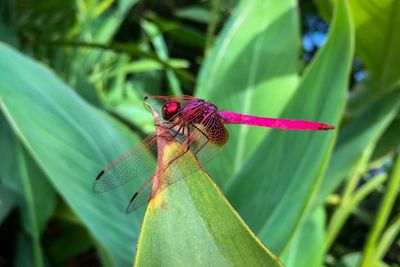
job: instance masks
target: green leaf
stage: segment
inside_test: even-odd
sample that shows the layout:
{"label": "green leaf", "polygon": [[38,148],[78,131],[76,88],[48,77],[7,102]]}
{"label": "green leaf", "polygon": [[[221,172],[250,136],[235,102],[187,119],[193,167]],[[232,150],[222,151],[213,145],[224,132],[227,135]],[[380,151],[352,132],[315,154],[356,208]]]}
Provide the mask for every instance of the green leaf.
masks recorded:
{"label": "green leaf", "polygon": [[323,264],[325,253],[324,249],[325,225],[326,218],[325,212],[322,208],[318,209],[309,216],[299,232],[294,239],[286,253],[282,256],[282,260],[286,263],[285,267],[296,266],[318,267],[323,266]]}
{"label": "green leaf", "polygon": [[400,25],[400,2],[396,0],[372,1],[374,0],[354,0],[349,2],[349,5],[356,33],[356,55],[360,57],[361,61],[365,64],[367,70],[371,72],[373,78],[376,82],[377,90],[387,91],[395,82],[399,80],[400,72],[399,64],[400,60],[400,35],[397,33]]}
{"label": "green leaf", "polygon": [[33,239],[28,233],[21,231],[17,233],[16,242],[15,255],[14,260],[14,264],[16,267],[33,266],[44,267],[44,259],[41,247],[40,246],[40,240],[37,238]]}
{"label": "green leaf", "polygon": [[340,260],[340,264],[338,264],[338,266],[349,267],[357,267],[359,266],[362,254],[361,252],[353,252],[343,256]]}
{"label": "green leaf", "polygon": [[400,132],[400,120],[399,118],[395,118],[387,128],[385,132],[381,135],[377,143],[374,153],[371,160],[375,160],[382,157],[386,155],[400,146],[400,138],[398,133]]}
{"label": "green leaf", "polygon": [[378,260],[382,260],[390,248],[393,243],[394,245],[396,237],[399,235],[400,231],[400,215],[397,215],[384,232],[383,232],[378,244],[377,245],[375,253]]}
{"label": "green leaf", "polygon": [[[357,210],[357,208],[363,200],[380,186],[381,186],[386,179],[386,175],[379,175],[370,180],[355,191],[355,185],[360,181],[358,167],[360,166],[355,166],[355,175],[352,175],[347,183],[346,183],[341,201],[338,206],[333,213],[330,219],[329,224],[326,231],[326,237],[324,247],[327,252],[337,237],[344,224],[351,214]],[[359,165],[363,167],[364,161],[363,157],[360,161]]]}
{"label": "green leaf", "polygon": [[[100,76],[104,75],[109,79],[122,73],[125,75],[130,74],[143,72],[160,71],[165,68],[159,63],[152,60],[146,59],[138,60],[131,63],[127,64],[122,67],[118,68],[117,69],[99,73],[92,77],[95,79],[101,79]],[[178,68],[188,68],[189,64],[186,60],[176,59],[171,59],[170,61],[166,61],[171,67]],[[104,76],[102,77],[104,80]]]}
{"label": "green leaf", "polygon": [[18,194],[20,198],[20,205],[24,227],[28,232],[38,238],[44,230],[47,223],[54,210],[56,202],[56,196],[53,189],[46,179],[44,174],[43,174],[35,163],[27,154],[19,144],[15,144],[15,151],[9,154],[15,160],[15,164],[12,168],[13,172],[8,173],[8,177],[3,180],[4,184],[15,190]]}
{"label": "green leaf", "polygon": [[333,5],[332,1],[320,0],[315,0],[314,2],[316,7],[317,7],[319,13],[325,20],[329,21],[332,17],[332,12],[333,10],[332,5]]}
{"label": "green leaf", "polygon": [[6,218],[12,209],[16,206],[17,200],[17,198],[15,194],[9,189],[3,186],[0,186],[0,226],[2,223]]}
{"label": "green leaf", "polygon": [[17,242],[21,249],[16,251],[16,265],[23,266],[27,266],[22,262],[18,262],[22,259],[29,265],[44,266],[44,259],[40,242],[40,238],[48,221],[53,213],[56,202],[56,196],[54,190],[45,178],[44,174],[39,170],[37,166],[22,148],[13,135],[6,122],[4,117],[0,113],[0,134],[2,141],[0,144],[0,150],[8,156],[0,162],[0,175],[2,178],[2,184],[14,193],[21,217],[21,229],[18,236]]}
{"label": "green leaf", "polygon": [[205,38],[202,32],[190,26],[188,26],[177,21],[174,21],[158,17],[154,14],[148,14],[149,19],[157,25],[161,31],[161,32],[173,37],[177,42],[195,49],[199,49],[199,50],[203,48],[205,44]]}
{"label": "green leaf", "polygon": [[[400,181],[400,156],[397,155],[395,158],[395,162],[393,168],[390,173],[388,181],[387,188],[380,202],[379,208],[375,217],[374,222],[369,234],[366,242],[364,246],[362,258],[360,266],[363,267],[369,267],[371,262],[380,262],[378,256],[382,256],[382,247],[379,247],[379,244],[382,240],[381,238],[385,234],[383,230],[385,226],[388,222],[390,216],[396,204],[397,196],[399,195]],[[385,243],[389,240],[383,240]]]}
{"label": "green leaf", "polygon": [[[336,132],[323,132],[275,131],[266,137],[252,158],[246,162],[244,167],[227,190],[227,197],[249,225],[272,250],[276,255],[281,255],[288,247],[290,242],[303,223],[310,207],[311,202],[317,191],[317,187],[323,175],[328,162],[335,139]],[[353,50],[353,36],[347,4],[339,0],[328,38],[311,63],[306,69],[300,85],[283,113],[282,117],[320,121],[338,125],[344,109]]]}
{"label": "green leaf", "polygon": [[106,252],[103,256],[108,258],[116,265],[131,265],[137,236],[138,219],[135,215],[127,216],[123,211],[133,192],[129,192],[129,188],[122,188],[116,192],[99,195],[92,193],[92,184],[99,170],[110,161],[129,148],[138,139],[119,123],[90,106],[46,68],[0,43],[0,54],[2,59],[0,63],[0,95],[2,99],[1,107],[13,129],[15,133],[33,158],[38,164],[56,190],[87,227],[94,238],[104,247]]}
{"label": "green leaf", "polygon": [[[400,61],[400,54],[398,48],[400,45],[400,38],[397,33],[400,22],[399,16],[400,14],[400,3],[395,0],[385,0],[381,1],[367,0],[351,0],[349,4],[353,24],[355,28],[356,45],[355,50],[356,56],[360,58],[365,67],[366,71],[371,74],[375,90],[386,91],[394,84],[392,83],[399,81],[400,69],[398,65]],[[335,1],[316,0],[320,14],[326,19],[330,16],[332,5]]]}
{"label": "green leaf", "polygon": [[[398,80],[399,74],[398,59],[400,55],[397,48],[400,44],[400,39],[395,30],[400,21],[397,15],[400,10],[399,1],[360,1],[356,0],[349,2],[353,21],[355,25],[356,35],[356,53],[361,59],[365,65],[366,71],[372,74],[370,79],[357,85],[349,103],[349,112],[353,116],[340,133],[333,157],[317,198],[316,205],[321,204],[328,195],[333,192],[354,166],[361,156],[366,146],[375,146],[378,139],[385,140],[385,144],[379,143],[375,157],[387,149],[387,145],[391,146],[397,142],[395,137],[390,141],[382,136],[389,125],[395,117],[398,110],[400,98],[399,92],[385,93],[389,91],[398,91],[400,86]],[[385,40],[377,43],[376,40]],[[379,90],[378,95],[375,90]]]}
{"label": "green leaf", "polygon": [[180,18],[184,19],[188,19],[197,22],[207,24],[210,20],[210,13],[207,9],[200,6],[190,6],[188,7],[187,7],[176,10],[175,15]]}
{"label": "green leaf", "polygon": [[[251,0],[253,1],[242,1],[219,35],[214,45],[201,69],[198,84],[196,91],[196,96],[213,102],[221,109],[230,109],[236,112],[261,116],[278,117],[293,94],[298,83],[300,41],[297,6],[294,1]],[[270,131],[266,129],[237,125],[229,126],[229,141],[217,158],[208,164],[207,168],[218,184],[223,185],[242,169],[263,138]]]}
{"label": "green leaf", "polygon": [[319,190],[318,196],[315,200],[315,205],[321,205],[324,201],[339,185],[355,165],[362,155],[366,147],[374,145],[396,115],[400,105],[400,85],[397,88],[376,99],[369,104],[361,114],[342,129],[339,135],[337,145],[334,152],[326,175],[323,180]]}
{"label": "green leaf", "polygon": [[[134,43],[117,43],[117,42],[109,44],[97,43],[84,42],[62,41],[56,41],[52,42],[50,41],[46,44],[58,46],[63,46],[82,49],[85,48],[91,48],[95,50],[97,49],[105,53],[100,55],[106,57],[107,55],[108,61],[104,63],[108,63],[108,65],[112,58],[111,55],[106,53],[122,53],[118,59],[123,62],[125,58],[124,54],[140,56],[145,58],[154,60],[154,61],[159,63],[164,67],[172,70],[183,79],[190,81],[194,81],[193,76],[187,71],[175,68],[167,61],[162,60],[155,54],[151,52],[147,51],[143,49],[139,46]],[[76,75],[84,75],[79,73]],[[100,62],[96,62],[97,65]],[[86,82],[87,77],[86,76],[85,81]],[[97,75],[93,74],[95,76]]]}
{"label": "green leaf", "polygon": [[58,222],[57,225],[58,235],[54,237],[51,236],[44,239],[44,246],[46,253],[51,260],[52,263],[58,263],[58,265],[66,261],[70,258],[75,257],[82,253],[87,251],[93,247],[93,240],[87,230],[81,226],[73,225],[63,222]]}
{"label": "green leaf", "polygon": [[[153,178],[162,181],[173,179],[171,175],[189,168],[198,168],[199,171],[192,173],[184,179],[171,185],[156,195],[149,203],[143,223],[137,250],[135,266],[189,266],[194,264],[200,266],[281,266],[278,260],[262,245],[229,204],[208,175],[203,170],[198,164],[191,152],[185,154],[177,160],[159,177]],[[162,157],[161,162],[168,160],[173,154],[186,149],[178,142],[170,141],[162,146],[159,140],[158,145],[159,153]]]}
{"label": "green leaf", "polygon": [[[147,35],[149,35],[156,52],[160,59],[165,60],[169,60],[168,50],[164,39],[162,35],[156,25],[148,21],[144,20],[142,23],[142,26],[147,33]],[[183,94],[178,80],[175,74],[172,70],[166,70],[166,74],[170,88],[171,91],[173,95],[181,95]]]}
{"label": "green leaf", "polygon": [[[78,1],[75,6],[77,19],[75,29],[71,31],[70,35],[62,40],[73,40],[106,44],[110,42],[119,29],[119,28],[124,21],[130,9],[136,4],[137,0],[122,0],[110,5],[103,6],[109,1]],[[94,84],[90,83],[87,78],[87,73],[95,73],[98,69],[99,64],[109,61],[119,56],[106,51],[96,50],[74,50],[66,52],[63,56],[69,57],[68,65],[69,69],[67,73],[71,77],[70,82],[78,92],[88,100],[94,103],[98,103],[98,96],[95,91]],[[99,12],[102,8],[107,8],[100,15]]]}

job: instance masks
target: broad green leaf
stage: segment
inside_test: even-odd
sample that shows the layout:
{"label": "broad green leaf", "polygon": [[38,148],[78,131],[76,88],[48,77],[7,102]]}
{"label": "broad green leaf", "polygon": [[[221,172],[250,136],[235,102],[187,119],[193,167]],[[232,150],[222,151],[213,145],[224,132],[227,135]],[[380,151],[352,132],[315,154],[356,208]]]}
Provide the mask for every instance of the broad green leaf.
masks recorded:
{"label": "broad green leaf", "polygon": [[[253,156],[246,162],[244,167],[227,190],[227,197],[249,225],[272,250],[275,254],[280,255],[287,249],[290,242],[303,223],[310,207],[311,201],[327,165],[335,139],[337,130],[332,132],[290,131],[275,131],[267,136]],[[283,113],[282,117],[320,121],[338,125],[344,109],[353,50],[353,34],[347,4],[343,1],[339,1],[327,40],[305,71],[301,83]]]}
{"label": "broad green leaf", "polygon": [[[208,175],[198,164],[193,155],[189,152],[170,165],[166,172],[154,178],[161,182],[170,179],[177,172],[183,171],[187,168],[198,168],[197,172],[192,173],[184,179],[171,185],[156,195],[149,203],[143,223],[136,255],[135,266],[189,266],[193,265],[198,266],[281,266],[278,260],[262,245],[229,204]],[[158,144],[159,154],[162,158],[159,162],[167,161],[180,150],[182,152],[186,150],[178,141],[162,142],[160,137]]]}
{"label": "broad green leaf", "polygon": [[323,204],[324,200],[332,193],[343,180],[360,158],[366,147],[374,145],[396,115],[400,105],[400,85],[397,88],[374,100],[361,114],[342,129],[339,135],[337,144],[325,176],[320,187],[318,195],[315,201],[315,205]]}
{"label": "broad green leaf", "polygon": [[345,120],[350,121],[359,116],[361,112],[365,111],[366,106],[370,105],[373,100],[381,95],[380,94],[385,92],[379,92],[378,95],[376,91],[373,87],[374,85],[374,81],[370,79],[370,76],[367,76],[366,78],[353,86],[352,91],[349,95],[348,104],[347,103],[346,115]]}
{"label": "broad green leaf", "polygon": [[12,164],[15,159],[12,155],[14,146],[13,141],[13,137],[8,128],[5,124],[4,118],[0,113],[0,151],[2,151],[2,155],[6,155],[8,157],[2,156],[0,162],[0,225],[8,215],[12,208],[14,208],[18,203],[18,198],[17,194],[14,189],[4,184],[4,180],[12,178],[7,176],[11,174],[8,172],[8,168],[12,168]]}
{"label": "broad green leaf", "polygon": [[400,137],[398,133],[400,132],[400,118],[395,118],[391,123],[384,133],[381,135],[379,140],[377,143],[376,148],[372,157],[372,161],[382,157],[386,155],[395,149],[395,148],[400,146]]}
{"label": "broad green leaf", "polygon": [[[361,59],[365,65],[366,71],[372,74],[367,81],[364,81],[356,86],[349,103],[349,109],[351,117],[351,121],[347,123],[340,133],[333,157],[317,198],[315,204],[321,204],[327,196],[335,190],[361,156],[366,147],[375,145],[377,141],[383,134],[398,112],[399,94],[395,92],[385,95],[384,91],[399,90],[398,78],[400,69],[398,65],[400,55],[397,48],[400,44],[400,39],[395,30],[400,22],[396,14],[400,11],[398,1],[387,0],[383,1],[360,1],[356,0],[349,3],[356,33],[356,53]],[[391,142],[385,141],[386,144],[395,144],[396,140]],[[379,96],[375,91],[379,89]],[[382,152],[381,147],[376,148]],[[380,152],[374,152],[375,156]]]}
{"label": "broad green leaf", "polygon": [[[400,25],[400,3],[396,0],[383,0],[379,1],[371,0],[351,0],[349,4],[352,20],[355,30],[355,36],[356,40],[355,51],[356,56],[360,58],[367,72],[372,76],[373,89],[380,91],[388,91],[393,84],[399,80],[400,70],[399,66],[400,58],[400,53],[398,48],[400,45],[400,37],[397,33]],[[319,0],[317,0],[319,10],[324,19],[330,16],[331,5],[330,1]],[[334,4],[337,1],[331,1]]]}
{"label": "broad green leaf", "polygon": [[128,216],[123,212],[124,208],[132,193],[125,187],[115,192],[99,195],[92,193],[92,184],[98,172],[110,161],[129,148],[138,140],[119,123],[90,106],[46,68],[0,43],[0,70],[0,86],[1,108],[17,136],[45,174],[53,186],[71,208],[79,217],[106,252],[103,256],[109,258],[116,266],[129,265],[132,261],[137,235],[138,219],[134,216]]}
{"label": "broad green leaf", "polygon": [[17,194],[19,201],[19,206],[22,217],[22,221],[25,229],[31,234],[38,238],[44,230],[47,223],[54,210],[56,202],[56,197],[53,189],[46,179],[44,174],[39,169],[18,143],[14,143],[13,151],[8,151],[8,158],[12,161],[11,165],[0,164],[2,168],[1,175],[3,184]]}
{"label": "broad green leaf", "polygon": [[400,72],[399,61],[400,63],[400,36],[398,32],[400,25],[400,2],[396,0],[382,0],[378,1],[370,0],[351,0],[349,4],[356,34],[356,53],[365,65],[367,70],[371,72],[373,78],[376,82],[376,86],[378,90],[387,91],[395,82],[399,80]]}
{"label": "broad green leaf", "polygon": [[282,259],[285,263],[287,267],[293,266],[294,267],[301,266],[314,267],[318,267],[323,266],[323,262],[325,254],[324,248],[325,228],[325,211],[321,208],[316,210],[309,216],[299,232],[296,236],[286,253],[282,257]]}
{"label": "broad green leaf", "polygon": [[[212,101],[221,109],[229,109],[233,111],[248,114],[271,117],[278,117],[292,95],[298,83],[300,41],[297,6],[295,1],[287,0],[282,1],[262,0],[252,0],[250,1],[241,1],[234,14],[226,24],[216,41],[201,69],[197,88],[195,92],[197,97]],[[219,184],[223,185],[234,175],[240,171],[268,131],[269,130],[253,127],[234,125],[229,127],[229,140],[222,153],[206,167]]]}
{"label": "broad green leaf", "polygon": [[3,186],[0,186],[0,226],[2,223],[6,218],[12,209],[16,206],[17,202],[17,198],[15,193],[9,189]]}
{"label": "broad green leaf", "polygon": [[22,250],[16,250],[15,263],[18,266],[26,266],[25,262],[37,266],[44,266],[44,257],[40,242],[40,238],[43,231],[54,210],[56,202],[56,196],[53,189],[43,174],[32,160],[26,153],[13,135],[3,116],[0,114],[0,150],[7,156],[0,161],[0,175],[2,184],[14,193],[16,198],[16,202],[21,219],[20,223],[21,227],[17,241],[17,246],[23,248]]}
{"label": "broad green leaf", "polygon": [[[400,22],[396,17],[400,7],[396,1],[349,1],[356,30],[356,53],[361,59],[365,65],[366,70],[372,74],[368,80],[364,81],[356,87],[349,103],[349,108],[351,119],[340,133],[335,151],[315,202],[316,206],[321,205],[328,195],[334,191],[354,167],[362,155],[366,147],[373,147],[377,145],[377,150],[382,152],[374,152],[375,156],[387,152],[387,145],[395,144],[397,138],[395,134],[389,141],[384,133],[395,117],[398,111],[400,103],[400,94],[398,80],[398,60],[399,54],[395,48],[400,41],[394,30]],[[386,141],[383,146],[381,142],[377,144],[379,138]],[[383,38],[381,42],[376,42],[377,38]],[[377,98],[376,89],[380,94]],[[392,92],[384,94],[387,90]],[[386,132],[390,133],[389,128]]]}
{"label": "broad green leaf", "polygon": [[14,266],[18,267],[31,266],[36,266],[41,267],[45,266],[44,260],[44,256],[41,249],[40,244],[40,240],[36,237],[34,240],[28,233],[23,231],[18,231],[16,238],[15,252],[14,262]]}

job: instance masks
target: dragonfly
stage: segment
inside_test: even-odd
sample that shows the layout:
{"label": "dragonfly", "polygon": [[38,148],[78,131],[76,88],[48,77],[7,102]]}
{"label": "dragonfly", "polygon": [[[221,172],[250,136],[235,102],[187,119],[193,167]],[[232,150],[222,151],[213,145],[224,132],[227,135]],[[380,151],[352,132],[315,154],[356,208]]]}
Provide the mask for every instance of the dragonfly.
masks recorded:
{"label": "dragonfly", "polygon": [[[227,142],[229,134],[224,124],[238,124],[288,130],[308,130],[312,131],[333,130],[334,126],[324,123],[299,120],[271,118],[247,115],[230,111],[219,111],[216,105],[193,96],[183,95],[181,96],[146,96],[144,100],[146,107],[151,110],[155,119],[156,132],[150,135],[103,168],[96,177],[93,186],[93,191],[98,193],[105,192],[138,179],[144,181],[132,196],[126,209],[126,213],[130,213],[146,204],[160,192],[172,184],[176,183],[190,174],[197,171],[218,153]],[[177,142],[183,147],[169,154],[167,159],[157,160],[157,156],[160,157],[160,151],[157,145],[170,143]],[[179,160],[187,153],[192,153],[198,164],[187,164],[183,167]],[[159,182],[163,177],[164,181]]]}

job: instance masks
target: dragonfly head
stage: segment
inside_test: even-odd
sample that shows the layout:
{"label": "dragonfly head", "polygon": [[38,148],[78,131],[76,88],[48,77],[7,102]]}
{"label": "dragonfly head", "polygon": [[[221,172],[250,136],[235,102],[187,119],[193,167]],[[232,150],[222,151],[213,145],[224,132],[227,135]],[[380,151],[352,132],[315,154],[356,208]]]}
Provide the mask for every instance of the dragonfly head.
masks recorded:
{"label": "dragonfly head", "polygon": [[165,104],[162,109],[162,113],[163,119],[168,120],[168,121],[176,115],[181,111],[181,107],[179,102],[172,101]]}

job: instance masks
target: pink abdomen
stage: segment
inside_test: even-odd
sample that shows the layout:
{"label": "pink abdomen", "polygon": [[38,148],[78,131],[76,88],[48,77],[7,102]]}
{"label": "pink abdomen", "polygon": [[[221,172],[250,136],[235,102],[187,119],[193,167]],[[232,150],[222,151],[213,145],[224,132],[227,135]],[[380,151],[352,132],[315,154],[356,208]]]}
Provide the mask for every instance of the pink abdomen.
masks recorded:
{"label": "pink abdomen", "polygon": [[223,121],[223,123],[230,124],[240,124],[256,126],[264,127],[281,129],[290,130],[329,130],[334,129],[334,126],[327,124],[318,122],[314,122],[299,120],[281,119],[261,117],[241,114],[229,111],[220,111],[219,114]]}

